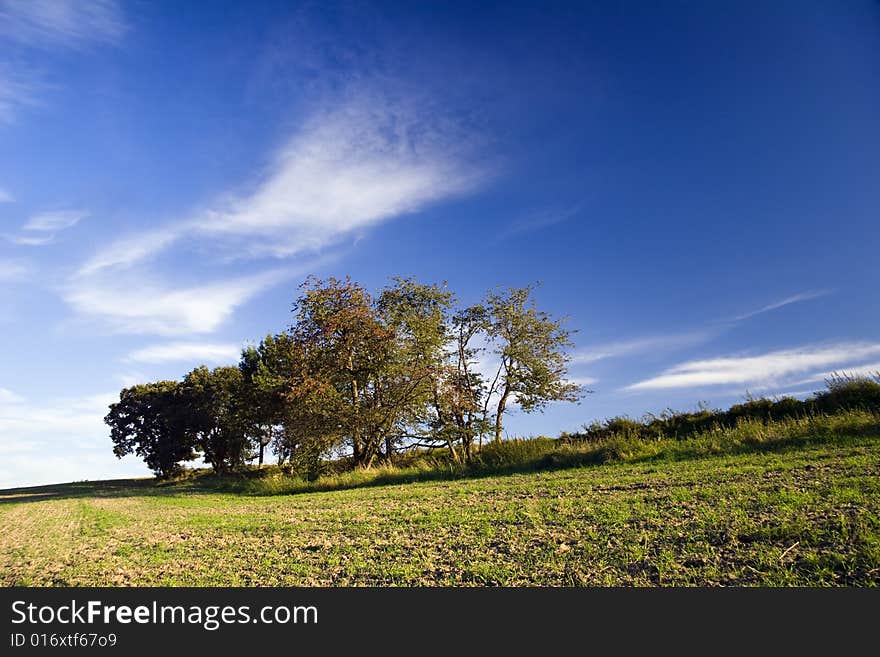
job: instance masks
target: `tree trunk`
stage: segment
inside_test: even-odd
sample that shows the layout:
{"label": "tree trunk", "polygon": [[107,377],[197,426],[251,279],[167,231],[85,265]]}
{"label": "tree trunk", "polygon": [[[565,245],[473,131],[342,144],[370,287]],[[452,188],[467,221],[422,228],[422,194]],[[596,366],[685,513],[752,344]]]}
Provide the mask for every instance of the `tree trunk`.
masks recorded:
{"label": "tree trunk", "polygon": [[389,465],[392,464],[393,450],[393,442],[391,437],[385,437],[385,457]]}
{"label": "tree trunk", "polygon": [[503,428],[502,418],[510,392],[510,387],[505,386],[504,392],[499,401],[495,418],[494,439],[495,443],[501,443],[502,426]]}
{"label": "tree trunk", "polygon": [[264,462],[264,452],[265,446],[271,443],[273,436],[273,428],[271,424],[267,428],[267,439],[265,442],[261,436],[259,443],[259,454],[258,461],[259,467],[262,467]]}
{"label": "tree trunk", "polygon": [[352,429],[353,457],[356,464],[360,465],[363,457],[361,452],[359,418],[358,420],[359,410],[359,391],[357,381],[353,374],[353,362],[351,357],[349,357],[349,367],[351,374],[353,413],[355,420]]}
{"label": "tree trunk", "polygon": [[455,448],[454,442],[450,439],[447,439],[447,445],[454,463],[459,464],[462,462],[457,451]]}

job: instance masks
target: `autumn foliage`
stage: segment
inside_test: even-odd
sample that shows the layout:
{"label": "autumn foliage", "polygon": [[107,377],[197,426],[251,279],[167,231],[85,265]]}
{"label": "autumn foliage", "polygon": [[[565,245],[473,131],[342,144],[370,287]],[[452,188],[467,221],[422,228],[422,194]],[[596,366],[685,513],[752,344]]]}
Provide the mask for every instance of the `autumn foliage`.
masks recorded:
{"label": "autumn foliage", "polygon": [[196,368],[179,382],[164,381],[125,388],[105,419],[110,428],[116,456],[136,453],[161,478],[177,473],[184,462],[201,457],[218,472],[232,470],[255,458],[262,464],[266,450],[273,451],[279,463],[313,479],[331,459],[348,462],[353,467],[367,468],[378,462],[391,462],[400,451],[412,448],[446,449],[455,462],[469,462],[483,441],[502,441],[505,415],[514,404],[523,412],[535,412],[554,401],[576,401],[584,391],[567,380],[571,331],[534,305],[534,287],[491,291],[480,303],[463,307],[445,286],[423,284],[399,277],[375,296],[351,279],[307,279],[293,305],[291,327],[244,349],[238,367]]}

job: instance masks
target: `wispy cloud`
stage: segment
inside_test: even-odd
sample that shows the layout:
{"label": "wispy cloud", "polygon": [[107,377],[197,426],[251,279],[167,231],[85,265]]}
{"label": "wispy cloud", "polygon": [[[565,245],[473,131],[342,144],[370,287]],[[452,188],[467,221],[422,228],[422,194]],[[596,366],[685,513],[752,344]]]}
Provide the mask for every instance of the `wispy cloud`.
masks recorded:
{"label": "wispy cloud", "polygon": [[26,276],[28,271],[27,265],[20,261],[12,260],[4,260],[0,259],[0,282],[7,282],[23,280]]}
{"label": "wispy cloud", "polygon": [[139,279],[128,281],[110,279],[77,281],[64,292],[64,298],[77,312],[100,319],[110,331],[121,333],[173,335],[207,333],[215,330],[231,315],[234,309],[266,289],[294,276],[290,270],[276,270],[241,278],[219,281],[188,287],[175,286],[170,288],[158,283],[142,283]]}
{"label": "wispy cloud", "polygon": [[739,322],[753,317],[757,315],[776,310],[791,304],[807,301],[830,295],[833,291],[823,289],[803,292],[785,298],[752,311],[734,317],[729,321]]}
{"label": "wispy cloud", "polygon": [[311,116],[277,153],[266,174],[247,191],[230,192],[189,218],[148,233],[129,237],[96,254],[80,270],[81,276],[105,269],[129,267],[173,245],[185,236],[233,245],[236,255],[285,257],[304,252],[316,252],[370,226],[421,209],[434,202],[464,194],[483,183],[487,172],[467,163],[467,144],[436,126],[416,110],[371,96],[351,100],[336,109],[324,107]]}
{"label": "wispy cloud", "polygon": [[67,229],[73,227],[89,214],[87,212],[76,210],[45,212],[30,217],[23,227],[25,231],[48,232],[55,232]]}
{"label": "wispy cloud", "polygon": [[53,400],[41,400],[45,402],[35,406],[25,397],[6,388],[0,396],[0,435],[11,436],[23,439],[35,434],[59,431],[58,439],[63,439],[71,433],[97,433],[102,436],[106,434],[106,428],[102,426],[102,418],[107,412],[109,404],[118,400],[118,395],[111,393]]}
{"label": "wispy cloud", "polygon": [[[8,389],[0,389],[0,467],[0,488],[96,478],[148,474],[142,463],[133,459],[120,464],[108,447],[108,430],[102,421],[111,403],[118,400],[118,395],[113,393],[61,398],[45,398],[35,401]],[[64,455],[54,456],[62,444],[64,448]]]}
{"label": "wispy cloud", "polygon": [[234,364],[239,360],[242,346],[232,343],[173,342],[172,342],[168,343],[151,345],[134,351],[126,357],[125,361],[153,364],[184,361],[195,363],[216,364]]}
{"label": "wispy cloud", "polygon": [[24,400],[24,398],[9,390],[5,388],[0,388],[0,405],[14,403],[18,403]]}
{"label": "wispy cloud", "polygon": [[20,109],[25,106],[38,104],[41,93],[52,86],[45,83],[43,72],[32,68],[21,55],[20,49],[78,49],[94,43],[118,43],[128,28],[117,0],[0,0],[0,123],[11,123]]}
{"label": "wispy cloud", "polygon": [[[16,111],[23,106],[33,105],[37,103],[38,90],[40,86],[36,83],[33,74],[26,75],[23,71],[14,69],[7,63],[0,61],[0,123],[9,123],[13,121]],[[8,197],[6,201],[12,200]]]}
{"label": "wispy cloud", "polygon": [[114,0],[0,0],[0,36],[30,46],[57,46],[76,47],[88,42],[117,42],[127,29],[119,4]]}
{"label": "wispy cloud", "polygon": [[47,235],[43,234],[39,235],[27,234],[20,234],[16,235],[3,235],[4,238],[11,243],[21,246],[42,246],[50,244],[54,241],[54,235],[51,234]]}
{"label": "wispy cloud", "polygon": [[130,387],[148,380],[148,375],[140,371],[127,371],[117,375],[116,379],[122,387]]}
{"label": "wispy cloud", "polygon": [[880,362],[874,362],[865,364],[842,364],[832,369],[812,374],[807,378],[791,383],[792,386],[809,384],[821,382],[831,378],[836,375],[843,375],[873,377],[880,374]]}
{"label": "wispy cloud", "polygon": [[426,135],[422,117],[409,115],[409,109],[392,107],[375,99],[368,101],[360,100],[338,111],[313,118],[279,153],[271,176],[251,195],[231,201],[224,210],[206,214],[199,223],[200,228],[208,233],[261,236],[265,242],[255,245],[256,250],[277,255],[288,255],[303,250],[321,248],[341,236],[387,219],[415,211],[432,202],[468,191],[481,181],[479,173],[456,160],[454,150],[457,145],[443,142],[442,135]]}
{"label": "wispy cloud", "polygon": [[763,313],[769,312],[791,304],[815,299],[831,294],[831,290],[812,290],[790,296],[752,311],[724,321],[711,328],[696,330],[682,333],[648,336],[588,346],[579,350],[572,355],[572,364],[588,364],[603,360],[636,356],[656,352],[665,352],[706,343],[732,327],[736,323]]}
{"label": "wispy cloud", "polygon": [[606,359],[634,356],[650,352],[663,352],[704,343],[710,339],[714,334],[708,331],[694,331],[685,333],[649,336],[627,340],[610,342],[586,347],[575,352],[572,356],[572,364],[587,364]]}
{"label": "wispy cloud", "polygon": [[[0,187],[0,203],[9,203],[14,201],[13,196],[4,188]],[[0,81],[0,96],[2,96],[2,81]],[[2,110],[0,110],[0,114],[2,114]]]}
{"label": "wispy cloud", "polygon": [[179,239],[186,231],[181,227],[168,226],[162,229],[142,233],[117,240],[89,259],[77,272],[78,277],[90,276],[107,269],[125,269],[145,260],[169,246]]}
{"label": "wispy cloud", "polygon": [[[422,209],[428,205],[466,193],[487,181],[488,168],[474,163],[474,153],[463,130],[448,126],[433,113],[420,111],[415,102],[393,102],[385,96],[366,92],[319,105],[275,154],[266,171],[179,220],[120,238],[101,249],[79,267],[63,296],[78,314],[103,322],[107,329],[116,332],[179,335],[210,333],[219,327],[240,305],[280,281],[290,279],[339,256],[339,244],[374,225]],[[157,280],[146,271],[147,261],[173,249],[210,250],[216,260],[269,257],[276,258],[317,254],[317,258],[292,268],[236,279],[175,288]]]}
{"label": "wispy cloud", "polygon": [[681,333],[651,336],[611,342],[586,347],[573,354],[572,362],[576,364],[585,364],[607,359],[634,356],[651,352],[664,352],[705,343],[731,327],[734,323],[746,320],[757,315],[775,310],[791,304],[815,299],[831,294],[831,290],[812,290],[790,296],[752,311],[724,321],[712,328],[702,329]]}
{"label": "wispy cloud", "polygon": [[513,220],[503,232],[501,237],[509,237],[515,235],[533,232],[567,221],[582,211],[584,204],[581,203],[573,206],[546,208],[542,210],[533,212]]}
{"label": "wispy cloud", "polygon": [[634,383],[624,389],[631,391],[654,390],[735,384],[759,386],[780,383],[787,377],[806,373],[819,368],[827,369],[858,362],[880,354],[880,343],[842,343],[833,345],[804,347],[796,349],[775,351],[753,356],[735,356],[689,361],[667,369],[658,376]]}
{"label": "wispy cloud", "polygon": [[34,215],[23,225],[21,234],[9,234],[2,236],[8,241],[19,246],[42,246],[53,243],[58,232],[68,229],[76,225],[84,218],[88,216],[88,212],[76,210],[78,211],[61,211],[47,212]]}

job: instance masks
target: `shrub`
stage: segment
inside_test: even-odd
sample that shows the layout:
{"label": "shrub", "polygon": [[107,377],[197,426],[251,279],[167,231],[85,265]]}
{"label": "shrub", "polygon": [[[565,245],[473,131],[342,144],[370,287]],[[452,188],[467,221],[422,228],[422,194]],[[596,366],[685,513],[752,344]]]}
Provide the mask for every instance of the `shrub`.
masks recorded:
{"label": "shrub", "polygon": [[[613,438],[635,439],[644,441],[669,439],[682,440],[713,431],[743,427],[742,431],[758,431],[759,424],[823,414],[832,414],[852,410],[862,410],[872,413],[880,413],[880,373],[871,377],[835,374],[826,381],[826,389],[803,401],[792,397],[771,398],[749,396],[745,402],[734,405],[725,411],[710,409],[701,404],[697,411],[679,412],[669,409],[658,416],[648,414],[641,422],[622,415],[585,425],[583,432],[561,435],[562,440],[567,443],[603,444]],[[759,423],[752,426],[751,421]]]}
{"label": "shrub", "polygon": [[479,450],[475,460],[475,466],[490,469],[500,469],[537,461],[558,446],[558,441],[545,437],[539,437],[528,439],[516,439],[506,440],[499,443],[491,443]]}
{"label": "shrub", "polygon": [[876,412],[880,412],[880,372],[870,377],[834,373],[830,378],[826,379],[826,390],[816,394],[813,400],[817,410],[826,413],[833,413],[840,410],[859,409]]}

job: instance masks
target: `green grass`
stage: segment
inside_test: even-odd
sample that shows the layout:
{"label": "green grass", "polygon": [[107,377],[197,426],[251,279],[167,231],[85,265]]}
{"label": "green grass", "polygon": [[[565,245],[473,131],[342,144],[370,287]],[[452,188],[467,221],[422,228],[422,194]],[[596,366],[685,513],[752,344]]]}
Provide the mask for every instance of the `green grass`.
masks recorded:
{"label": "green grass", "polygon": [[275,474],[227,481],[203,476],[161,486],[145,480],[82,483],[0,492],[0,583],[7,585],[689,585],[877,585],[880,580],[880,438],[876,416],[815,418],[784,426],[751,425],[677,442],[633,443],[623,437],[598,445],[510,446],[466,472],[414,464],[407,469],[339,475],[310,484]]}
{"label": "green grass", "polygon": [[683,440],[670,438],[648,440],[626,433],[613,434],[596,443],[542,437],[512,440],[488,445],[478,452],[472,465],[458,465],[451,462],[446,451],[419,453],[406,456],[394,466],[381,466],[366,470],[345,471],[324,476],[315,482],[284,474],[277,466],[254,469],[220,477],[214,476],[210,470],[192,471],[184,478],[164,484],[179,488],[186,487],[219,492],[234,492],[252,495],[270,495],[339,490],[358,487],[460,479],[492,475],[521,473],[624,462],[658,462],[767,451],[776,451],[819,444],[846,445],[854,437],[880,436],[880,415],[860,410],[849,410],[830,415],[816,415],[765,422],[745,418],[732,428],[716,428]]}

